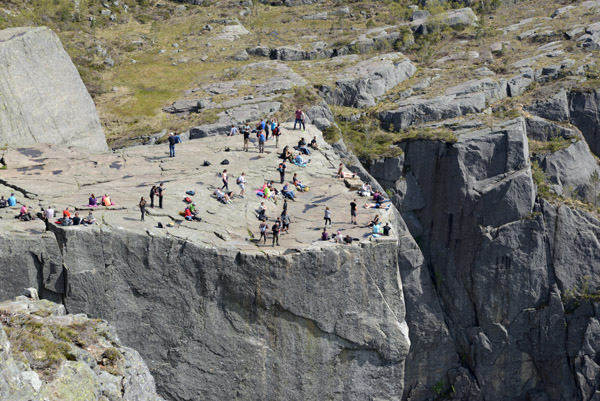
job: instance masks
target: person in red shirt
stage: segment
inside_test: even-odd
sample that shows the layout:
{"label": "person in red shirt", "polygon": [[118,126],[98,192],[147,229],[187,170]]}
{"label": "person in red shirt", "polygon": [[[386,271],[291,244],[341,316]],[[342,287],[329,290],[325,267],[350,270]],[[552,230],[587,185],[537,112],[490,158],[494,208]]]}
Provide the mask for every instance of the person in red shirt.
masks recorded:
{"label": "person in red shirt", "polygon": [[63,212],[63,218],[67,217],[71,218],[71,214],[68,208],[68,206]]}

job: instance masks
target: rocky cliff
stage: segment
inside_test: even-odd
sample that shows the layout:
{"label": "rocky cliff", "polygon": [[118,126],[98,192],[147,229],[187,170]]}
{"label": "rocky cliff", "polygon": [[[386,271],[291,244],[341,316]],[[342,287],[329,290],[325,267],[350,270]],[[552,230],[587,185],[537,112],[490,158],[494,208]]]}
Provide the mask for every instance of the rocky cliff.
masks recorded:
{"label": "rocky cliff", "polygon": [[76,69],[57,36],[47,28],[13,28],[0,31],[0,145],[25,146],[40,144],[54,144],[97,152],[108,150],[105,138],[95,106]]}
{"label": "rocky cliff", "polygon": [[[117,401],[121,400],[156,401],[163,400],[155,392],[154,380],[144,362],[135,350],[122,346],[112,327],[104,321],[89,319],[84,315],[66,315],[64,306],[47,301],[41,301],[19,296],[15,301],[0,302],[0,401],[57,401],[72,400]],[[29,289],[29,295],[38,298],[34,289]]]}

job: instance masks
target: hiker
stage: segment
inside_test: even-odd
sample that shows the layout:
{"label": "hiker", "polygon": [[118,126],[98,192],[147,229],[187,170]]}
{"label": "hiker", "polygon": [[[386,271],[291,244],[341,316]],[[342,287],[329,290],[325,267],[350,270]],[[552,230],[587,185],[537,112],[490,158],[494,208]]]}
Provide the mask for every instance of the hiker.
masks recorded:
{"label": "hiker", "polygon": [[285,179],[285,175],[286,165],[284,161],[282,161],[279,165],[277,169],[280,175],[280,183],[283,184]]}
{"label": "hiker", "polygon": [[11,193],[11,195],[7,200],[8,205],[9,207],[13,207],[16,206],[17,202],[17,200],[14,193]]}
{"label": "hiker", "polygon": [[272,245],[274,247],[276,242],[278,247],[279,245],[279,236],[281,225],[280,218],[278,217],[275,223],[272,227],[273,240]]}
{"label": "hiker", "polygon": [[66,216],[61,219],[60,220],[60,224],[63,226],[69,226],[73,224],[73,221],[70,216]]}
{"label": "hiker", "polygon": [[0,196],[0,208],[4,208],[7,207],[7,200],[3,197],[5,196]]}
{"label": "hiker", "polygon": [[317,137],[315,135],[314,137],[311,141],[309,145],[311,147],[315,150],[319,148],[317,141]]}
{"label": "hiker", "polygon": [[278,126],[277,120],[274,116],[270,121],[270,127],[272,138],[272,140],[275,139],[275,130],[276,130]]}
{"label": "hiker", "polygon": [[[189,209],[193,217],[195,218],[199,213],[196,208],[196,202],[192,202],[189,206]],[[198,218],[196,219],[200,220],[200,218]]]}
{"label": "hiker", "polygon": [[73,220],[73,225],[80,225],[81,219],[78,212],[76,212],[75,215],[72,220]]}
{"label": "hiker", "polygon": [[300,153],[295,157],[294,162],[294,164],[299,165],[297,166],[305,167],[306,164]]}
{"label": "hiker", "polygon": [[175,157],[175,145],[182,142],[180,136],[175,134],[171,132],[168,138],[169,145],[170,157]]}
{"label": "hiker", "polygon": [[301,192],[304,192],[306,187],[306,186],[301,183],[297,177],[297,173],[294,173],[293,178],[293,183],[296,188]]}
{"label": "hiker", "polygon": [[263,123],[262,128],[265,132],[265,141],[267,141],[269,136],[270,130],[270,124],[268,121],[268,119],[263,118]]}
{"label": "hiker", "polygon": [[280,125],[278,122],[275,127],[272,131],[272,135],[274,138],[276,142],[276,148],[278,148],[279,142],[279,138],[281,134],[281,130]]}
{"label": "hiker", "polygon": [[391,227],[389,224],[389,222],[386,222],[385,226],[383,228],[383,234],[384,236],[388,236],[390,235]]}
{"label": "hiker", "polygon": [[163,200],[165,188],[164,187],[164,183],[161,182],[159,186],[156,189],[156,195],[158,196],[159,202],[159,208],[163,209]]}
{"label": "hiker", "polygon": [[349,244],[351,244],[353,242],[353,238],[351,237],[349,236],[351,235],[346,235],[343,239],[344,243]]}
{"label": "hiker", "polygon": [[294,128],[292,129],[296,130],[296,125],[299,125],[302,130],[305,130],[305,117],[304,113],[301,108],[298,108],[295,113],[295,119]]}
{"label": "hiker", "polygon": [[351,210],[350,212],[351,214],[351,223],[356,225],[357,223],[357,208],[356,199],[352,199],[354,200],[350,203]]}
{"label": "hiker", "polygon": [[311,153],[309,149],[307,148],[305,139],[302,137],[298,143],[298,150],[307,155],[310,155]]}
{"label": "hiker", "polygon": [[382,208],[386,210],[387,210],[391,207],[391,203],[388,203],[385,205],[381,203],[365,203],[364,208],[369,208],[378,209]]}
{"label": "hiker", "polygon": [[54,210],[53,210],[52,206],[50,206],[45,210],[44,214],[44,218],[46,225],[46,232],[49,228],[49,224],[50,220],[54,218],[55,214]]}
{"label": "hiker", "polygon": [[330,228],[332,224],[331,221],[331,212],[329,208],[330,207],[326,207],[324,213],[325,227],[327,227],[328,222],[329,224]]}
{"label": "hiker", "polygon": [[282,207],[282,216],[283,214],[283,213],[287,213],[288,204],[287,199],[284,198],[284,201]]}
{"label": "hiker", "polygon": [[96,221],[96,220],[93,216],[91,211],[90,210],[87,217],[86,217],[82,220],[82,224],[90,225],[95,223]]}
{"label": "hiker", "polygon": [[258,140],[259,152],[260,153],[264,153],[264,147],[265,141],[266,139],[264,130],[262,130],[257,133]]}
{"label": "hiker", "polygon": [[329,233],[326,230],[326,228],[324,228],[321,234],[321,240],[326,241],[330,239]]}
{"label": "hiker", "polygon": [[246,183],[245,176],[245,172],[241,172],[243,173],[237,178],[236,182],[239,186],[241,189],[241,191],[239,195],[241,198],[245,198],[245,187]]}
{"label": "hiker", "polygon": [[63,218],[67,218],[66,217],[70,218],[71,216],[71,214],[68,207],[67,206],[65,210],[63,210]]}
{"label": "hiker", "polygon": [[284,197],[284,198],[288,198],[294,201],[295,201],[295,195],[294,191],[289,189],[288,183],[285,183],[285,184],[281,191]]}
{"label": "hiker", "polygon": [[155,185],[153,185],[150,191],[150,196],[149,194],[150,200],[150,207],[153,208],[154,208],[154,197],[157,191],[157,186]]}
{"label": "hiker", "polygon": [[290,224],[290,218],[286,211],[284,211],[281,216],[282,226],[282,231],[284,232],[288,232]]}
{"label": "hiker", "polygon": [[146,200],[142,196],[141,199],[139,203],[139,205],[141,213],[141,221],[145,221],[144,220],[146,209],[145,211],[146,204]]}
{"label": "hiker", "polygon": [[248,129],[244,128],[243,135],[243,147],[244,151],[248,152],[249,144],[250,131],[248,126]]}
{"label": "hiker", "polygon": [[224,169],[221,175],[222,179],[223,185],[221,188],[221,190],[226,189],[226,191],[229,191],[228,184],[228,176],[227,169]]}
{"label": "hiker", "polygon": [[341,231],[338,230],[334,239],[336,243],[343,243],[343,234],[342,236]]}
{"label": "hiker", "polygon": [[92,193],[89,198],[88,201],[88,206],[93,206],[91,207],[97,206],[97,200],[94,194]]}
{"label": "hiker", "polygon": [[264,203],[262,201],[257,210],[258,216],[257,216],[259,220],[264,221],[268,220],[267,216],[266,215],[266,207]]}
{"label": "hiker", "polygon": [[234,136],[238,134],[238,131],[239,133],[237,126],[236,128],[234,124],[233,125],[232,123],[230,132],[228,136]]}
{"label": "hiker", "polygon": [[264,242],[262,243],[266,244],[267,238],[267,229],[268,227],[266,222],[262,220],[259,226],[260,237],[258,241],[259,242],[262,240],[260,239],[264,239]]}
{"label": "hiker", "polygon": [[357,174],[356,173],[344,172],[343,169],[343,163],[339,163],[339,168],[337,173],[337,177],[341,179],[348,178],[355,178]]}

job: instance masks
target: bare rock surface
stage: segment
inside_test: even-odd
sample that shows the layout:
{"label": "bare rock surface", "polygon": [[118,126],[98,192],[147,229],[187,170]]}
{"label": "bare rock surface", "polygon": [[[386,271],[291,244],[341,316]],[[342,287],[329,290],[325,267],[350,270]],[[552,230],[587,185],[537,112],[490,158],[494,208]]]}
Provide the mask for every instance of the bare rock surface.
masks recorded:
{"label": "bare rock surface", "polygon": [[112,327],[104,321],[89,318],[81,314],[74,315],[66,314],[64,306],[47,301],[34,300],[21,296],[14,300],[0,303],[0,363],[0,399],[4,401],[53,401],[74,400],[105,401],[136,400],[159,401],[164,399],[156,394],[154,379],[136,350],[122,346]]}
{"label": "bare rock surface", "polygon": [[[0,209],[0,270],[11,279],[11,286],[2,286],[2,297],[14,296],[14,288],[36,287],[42,296],[61,300],[69,312],[85,312],[113,323],[124,343],[139,350],[155,376],[159,392],[170,400],[209,399],[350,399],[389,399],[402,394],[404,365],[410,344],[406,322],[402,286],[397,267],[419,262],[417,246],[397,218],[394,209],[374,211],[359,206],[359,225],[350,224],[349,202],[357,196],[335,174],[340,160],[312,125],[305,132],[294,131],[285,123],[279,149],[269,140],[262,155],[252,143],[249,153],[242,151],[242,136],[214,137],[178,144],[176,158],[167,157],[167,145],[135,147],[99,156],[69,151],[67,163],[63,149],[50,146],[7,151],[6,159],[11,167],[2,178],[2,192],[15,191],[21,203],[28,203],[33,209],[52,204],[59,211],[67,206],[84,214],[93,208],[96,225],[62,227],[53,223],[46,233],[42,221],[21,222],[13,218],[18,208]],[[262,200],[254,192],[268,179],[280,190],[277,156],[283,145],[295,145],[303,135],[307,140],[316,135],[321,149],[313,152],[305,168],[288,164],[287,181],[295,171],[310,191],[297,193],[297,202],[287,201],[291,222],[290,232],[282,235],[278,247],[256,242],[259,222],[255,211]],[[165,182],[164,209],[149,207],[145,222],[139,221],[138,198],[146,196],[152,183]],[[325,205],[332,209],[333,229],[358,239],[349,245],[320,240]],[[377,213],[394,226],[391,237],[373,238],[365,224]],[[211,194],[222,185],[218,172],[228,169],[234,197],[231,204],[220,204]],[[197,191],[192,197],[203,221],[181,221],[187,189]],[[88,195],[110,193],[114,207],[86,208]],[[282,199],[266,202],[269,227],[281,212]],[[237,197],[236,177],[245,170],[248,182],[246,198]],[[360,184],[360,178],[347,178],[350,183]],[[202,166],[204,158],[212,165]],[[166,228],[156,228],[160,221]]]}
{"label": "bare rock surface", "polygon": [[0,145],[27,146],[41,144],[52,144],[75,147],[98,153],[108,150],[105,138],[95,106],[69,56],[63,48],[57,36],[48,28],[11,28],[0,31]]}

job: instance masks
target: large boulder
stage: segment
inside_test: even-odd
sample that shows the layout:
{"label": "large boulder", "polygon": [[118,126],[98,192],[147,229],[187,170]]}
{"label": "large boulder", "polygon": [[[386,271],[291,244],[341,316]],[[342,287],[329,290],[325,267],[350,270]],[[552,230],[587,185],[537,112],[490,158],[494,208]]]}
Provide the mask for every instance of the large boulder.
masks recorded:
{"label": "large boulder", "polygon": [[581,131],[592,151],[596,156],[600,155],[600,89],[586,91],[582,90],[574,90],[569,93],[569,111],[571,123],[577,127]]}
{"label": "large boulder", "polygon": [[102,152],[108,150],[106,141],[95,106],[76,69],[57,36],[50,29],[43,28],[12,28],[0,31],[0,145],[23,146],[38,144],[52,144],[77,147],[94,152]]}
{"label": "large boulder", "polygon": [[326,101],[331,104],[358,108],[369,107],[375,105],[376,99],[382,96],[396,85],[410,78],[416,72],[416,68],[402,53],[390,53],[368,59],[346,69],[342,73],[334,88],[327,86],[322,86],[319,91]]}

